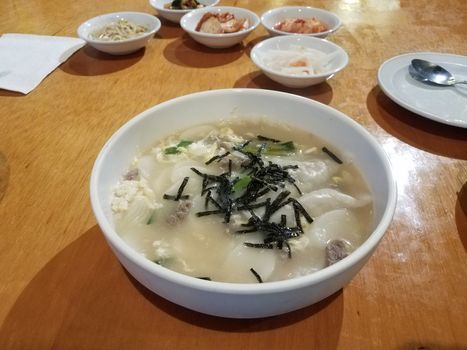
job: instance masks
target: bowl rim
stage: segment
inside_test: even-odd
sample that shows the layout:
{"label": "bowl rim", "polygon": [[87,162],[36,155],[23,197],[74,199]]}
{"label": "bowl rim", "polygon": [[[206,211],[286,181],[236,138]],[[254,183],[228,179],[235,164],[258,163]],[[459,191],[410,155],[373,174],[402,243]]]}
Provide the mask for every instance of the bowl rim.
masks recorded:
{"label": "bowl rim", "polygon": [[[335,32],[342,26],[342,22],[340,18],[334,13],[325,9],[309,6],[283,6],[281,7],[273,8],[263,13],[260,17],[261,24],[268,30],[280,35],[292,35],[315,36],[326,36]],[[275,13],[288,10],[301,10],[299,9],[311,10],[317,13],[325,14],[331,16],[336,22],[336,24],[325,31],[317,33],[293,33],[281,31],[276,29],[272,26],[266,24],[265,22],[268,17]]]}
{"label": "bowl rim", "polygon": [[[251,295],[279,293],[311,286],[341,274],[350,266],[354,266],[371,254],[382,238],[391,223],[395,210],[397,198],[396,180],[393,174],[388,156],[370,132],[354,120],[343,113],[323,103],[297,95],[278,91],[246,88],[223,89],[203,91],[177,97],[160,103],[140,113],[122,125],[106,142],[100,151],[93,165],[89,186],[91,205],[98,224],[106,239],[131,262],[151,274],[164,279],[171,283],[206,292],[226,294]],[[372,145],[383,165],[384,173],[388,175],[387,183],[388,189],[388,198],[380,220],[364,243],[343,260],[310,274],[291,279],[264,283],[236,283],[212,281],[208,281],[176,272],[155,264],[131,248],[116,232],[107,218],[100,203],[98,182],[102,169],[101,165],[114,144],[125,134],[126,130],[160,110],[169,107],[182,101],[189,102],[196,99],[200,96],[207,96],[213,98],[227,94],[234,94],[238,96],[245,94],[253,94],[260,96],[277,97],[308,104],[323,111],[326,111],[356,131]]]}
{"label": "bowl rim", "polygon": [[[213,7],[217,5],[220,1],[221,0],[212,0],[213,3],[208,5],[202,4],[205,6],[204,7],[196,9],[170,9],[159,6],[159,3],[155,0],[149,0],[150,5],[158,11],[167,13],[167,14],[171,13],[172,14],[183,14],[188,13],[192,11],[209,7]],[[170,0],[168,0],[166,3],[170,3]]]}
{"label": "bowl rim", "polygon": [[[102,14],[91,18],[80,24],[77,30],[78,36],[82,39],[89,43],[110,46],[127,43],[131,43],[148,37],[153,35],[160,30],[161,26],[160,20],[155,16],[144,12],[128,11],[122,11],[118,12],[114,12]],[[146,32],[139,36],[132,38],[115,41],[106,41],[94,39],[93,40],[90,36],[83,33],[85,27],[90,26],[92,27],[96,25],[92,23],[100,19],[111,19],[119,17],[119,16],[123,18],[126,15],[135,15],[149,19],[154,24],[154,28]]]}
{"label": "bowl rim", "polygon": [[[349,61],[349,57],[346,51],[340,46],[326,39],[303,35],[299,36],[295,35],[286,35],[282,36],[277,36],[268,38],[255,45],[252,49],[250,53],[250,57],[256,66],[262,70],[266,72],[280,77],[301,80],[321,78],[325,78],[334,74],[344,69],[348,65]],[[271,69],[264,65],[258,57],[258,52],[266,42],[270,43],[276,41],[280,41],[283,40],[302,40],[316,42],[323,42],[327,44],[336,49],[342,55],[344,59],[344,63],[338,66],[334,69],[330,71],[323,73],[303,76],[297,75],[292,75],[279,72]]]}
{"label": "bowl rim", "polygon": [[[248,9],[239,7],[229,6],[215,6],[214,8],[208,7],[193,10],[183,16],[180,20],[180,25],[187,33],[208,38],[227,38],[234,37],[250,33],[258,27],[261,22],[259,16],[254,12]],[[187,27],[186,23],[191,17],[195,16],[200,13],[210,12],[211,11],[222,12],[230,10],[238,11],[244,13],[248,13],[255,21],[248,28],[232,33],[228,33],[216,34],[201,32],[195,30]]]}

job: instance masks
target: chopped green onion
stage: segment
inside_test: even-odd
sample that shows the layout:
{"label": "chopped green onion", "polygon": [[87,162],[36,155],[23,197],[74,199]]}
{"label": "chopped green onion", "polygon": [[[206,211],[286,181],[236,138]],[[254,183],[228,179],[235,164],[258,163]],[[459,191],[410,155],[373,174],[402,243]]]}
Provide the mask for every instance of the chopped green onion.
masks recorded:
{"label": "chopped green onion", "polygon": [[193,143],[193,141],[187,140],[182,140],[177,144],[176,148],[181,147],[185,148],[191,144]]}
{"label": "chopped green onion", "polygon": [[242,151],[252,153],[256,153],[258,151],[259,147],[257,144],[256,146],[254,145],[249,144],[247,145],[243,147],[242,146]]}
{"label": "chopped green onion", "polygon": [[[279,155],[277,156],[287,155],[296,151],[296,148],[292,140],[287,142],[279,143],[268,143],[262,153],[266,155]],[[253,153],[253,154],[257,153],[260,149],[261,145],[259,144],[255,145],[249,144],[242,148],[242,151],[247,152]]]}
{"label": "chopped green onion", "polygon": [[251,181],[253,179],[249,176],[245,176],[241,177],[234,183],[233,188],[234,191],[239,191],[245,189]]}
{"label": "chopped green onion", "polygon": [[155,217],[154,219],[155,215],[155,211],[153,211],[153,212],[146,223],[146,225],[151,225],[154,221]]}
{"label": "chopped green onion", "polygon": [[291,141],[288,142],[268,144],[266,147],[265,154],[270,155],[287,155],[291,153],[294,153],[296,150],[294,143]]}
{"label": "chopped green onion", "polygon": [[191,143],[192,145],[193,141],[187,140],[182,140],[175,146],[173,146],[165,148],[164,153],[167,155],[171,155],[178,154],[181,152],[179,148],[187,148]]}
{"label": "chopped green onion", "polygon": [[167,155],[171,155],[180,153],[180,152],[177,147],[167,147],[169,148],[165,148],[164,153]]}

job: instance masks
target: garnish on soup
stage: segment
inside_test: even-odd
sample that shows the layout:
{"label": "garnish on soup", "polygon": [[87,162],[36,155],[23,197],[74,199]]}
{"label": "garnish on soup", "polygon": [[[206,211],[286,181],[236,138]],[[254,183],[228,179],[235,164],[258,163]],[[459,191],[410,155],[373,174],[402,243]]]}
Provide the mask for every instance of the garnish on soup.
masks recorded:
{"label": "garnish on soup", "polygon": [[112,208],[117,232],[135,249],[152,261],[172,270],[195,277],[214,281],[258,283],[288,279],[312,273],[344,258],[363,243],[370,231],[372,212],[372,199],[365,182],[353,164],[336,149],[313,135],[286,125],[258,120],[233,119],[210,125],[204,125],[177,133],[162,140],[149,150],[137,156],[113,192]]}

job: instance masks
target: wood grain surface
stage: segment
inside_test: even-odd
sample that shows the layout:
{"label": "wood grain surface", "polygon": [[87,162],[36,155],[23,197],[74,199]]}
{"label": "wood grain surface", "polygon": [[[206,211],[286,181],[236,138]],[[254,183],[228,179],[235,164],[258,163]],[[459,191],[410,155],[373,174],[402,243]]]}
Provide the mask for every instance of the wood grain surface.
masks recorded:
{"label": "wood grain surface", "polygon": [[[161,29],[144,50],[122,57],[108,56],[85,46],[49,75],[37,88],[27,95],[0,89],[0,349],[339,349],[454,350],[467,349],[467,190],[460,190],[467,181],[467,130],[440,124],[416,115],[394,104],[378,87],[376,77],[378,68],[386,59],[408,52],[427,51],[467,55],[467,0],[312,0],[308,1],[266,0],[221,0],[221,4],[248,8],[260,14],[271,8],[286,5],[309,5],[334,11],[343,21],[343,27],[329,39],[343,47],[351,57],[348,67],[327,83],[304,89],[289,89],[276,84],[259,72],[249,58],[250,49],[268,35],[260,26],[240,45],[224,50],[209,49],[195,43],[176,25],[163,21]],[[334,295],[315,305],[286,315],[256,320],[233,320],[210,317],[181,308],[149,292],[125,272],[106,244],[93,216],[88,193],[90,172],[97,153],[113,132],[133,116],[160,102],[197,91],[233,87],[270,89],[290,92],[325,103],[343,112],[364,126],[378,141],[389,155],[398,184],[398,203],[394,219],[382,242],[369,262],[349,285]],[[29,33],[49,35],[76,36],[76,28],[85,20],[102,13],[127,10],[157,14],[145,0],[60,1],[56,0],[1,0],[0,5],[0,33]]]}

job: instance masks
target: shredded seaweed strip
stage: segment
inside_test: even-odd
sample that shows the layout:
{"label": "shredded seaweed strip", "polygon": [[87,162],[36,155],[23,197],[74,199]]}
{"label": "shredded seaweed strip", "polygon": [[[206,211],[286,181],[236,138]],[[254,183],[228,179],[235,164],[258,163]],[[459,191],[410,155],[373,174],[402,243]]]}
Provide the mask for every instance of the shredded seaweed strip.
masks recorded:
{"label": "shredded seaweed strip", "polygon": [[211,197],[211,191],[207,191],[207,194],[205,198],[205,207],[207,210],[209,202],[209,201]]}
{"label": "shredded seaweed strip", "polygon": [[188,183],[189,177],[185,177],[182,182],[177,192],[177,194],[176,196],[165,194],[163,196],[164,199],[178,201],[181,199],[188,199],[189,197],[189,195],[182,195],[184,189],[187,183]]}
{"label": "shredded seaweed strip", "polygon": [[293,204],[303,216],[304,216],[308,223],[312,223],[313,221],[312,217],[309,214],[301,204],[296,199],[292,199]]}
{"label": "shredded seaweed strip", "polygon": [[[284,147],[290,150],[295,150],[294,142],[282,142],[259,135],[258,136],[259,143],[249,140],[232,148],[247,158],[240,165],[240,174],[232,175],[232,155],[229,151],[211,158],[205,163],[208,164],[228,157],[228,170],[219,175],[207,174],[195,168],[190,168],[193,172],[202,178],[201,196],[205,195],[204,211],[197,212],[195,216],[202,217],[212,215],[223,215],[225,223],[229,223],[233,212],[248,211],[251,215],[246,223],[241,223],[242,228],[236,231],[237,234],[245,234],[255,232],[259,232],[263,235],[261,243],[244,242],[245,246],[254,248],[286,250],[288,257],[292,257],[292,251],[288,240],[298,237],[303,234],[302,215],[309,224],[313,221],[311,217],[297,200],[291,196],[291,192],[285,189],[286,184],[291,184],[301,196],[302,193],[289,171],[298,169],[299,165],[289,165],[281,166],[270,161],[265,161],[262,156],[269,148],[276,147]],[[286,215],[281,215],[280,222],[271,222],[271,216],[286,205],[291,205],[295,219],[295,226],[288,225]],[[271,191],[276,192],[277,196],[264,200],[259,199]],[[264,212],[260,217],[252,210],[264,208]]]}
{"label": "shredded seaweed strip", "polygon": [[291,254],[290,247],[287,242],[287,240],[292,238],[296,238],[303,234],[303,230],[299,227],[289,227],[280,223],[276,223],[266,222],[262,220],[257,216],[253,212],[247,224],[242,224],[242,226],[247,227],[245,230],[240,230],[236,232],[239,233],[263,232],[265,236],[263,243],[267,245],[271,244],[275,245],[278,249],[282,249],[284,245],[289,249],[288,255],[291,259]]}
{"label": "shredded seaweed strip", "polygon": [[276,139],[271,138],[260,135],[257,135],[257,139],[261,141],[269,141],[275,143],[279,143],[280,141]]}
{"label": "shredded seaweed strip", "polygon": [[205,276],[201,277],[196,277],[196,278],[209,281],[213,280],[209,277],[203,277]]}
{"label": "shredded seaweed strip", "polygon": [[247,211],[254,209],[260,208],[267,205],[270,201],[271,200],[257,203],[249,204],[242,206],[238,206],[237,209],[238,211],[249,210]]}
{"label": "shredded seaweed strip", "polygon": [[284,214],[281,215],[281,220],[280,224],[283,226],[286,226],[287,222],[287,216]]}
{"label": "shredded seaweed strip", "polygon": [[255,277],[259,283],[263,283],[263,281],[261,277],[254,269],[255,268],[250,268],[250,270]]}
{"label": "shredded seaweed strip", "polygon": [[214,210],[199,212],[195,215],[199,217],[206,216],[214,214],[219,214],[224,213],[224,210],[220,209],[218,210]]}
{"label": "shredded seaweed strip", "polygon": [[256,243],[244,242],[244,245],[248,247],[263,249],[272,249],[275,247],[271,244],[260,243]]}
{"label": "shredded seaweed strip", "polygon": [[214,175],[204,174],[195,168],[191,168],[192,171],[203,178],[202,191],[203,194],[210,185],[209,192],[213,191],[217,194],[216,201],[213,200],[212,195],[210,195],[210,202],[216,203],[215,206],[219,209],[211,211],[207,211],[196,213],[197,216],[202,216],[224,213],[224,222],[229,223],[233,207],[233,200],[231,197],[233,190],[234,181],[230,179],[231,175],[231,161],[229,158],[229,171],[220,175]]}
{"label": "shredded seaweed strip", "polygon": [[[163,195],[163,199],[169,200],[173,200],[176,201],[177,196],[165,194]],[[184,200],[189,198],[189,195],[183,195],[179,197],[178,200],[183,199],[184,199]]]}
{"label": "shredded seaweed strip", "polygon": [[282,191],[270,204],[266,206],[265,215],[264,213],[263,220],[265,221],[269,221],[270,217],[278,210],[288,203],[288,202],[289,201],[285,200],[290,193],[290,191]]}
{"label": "shredded seaweed strip", "polygon": [[303,232],[303,228],[301,223],[300,214],[300,209],[299,211],[298,207],[295,202],[293,202],[293,206],[295,219],[297,227]]}
{"label": "shredded seaweed strip", "polygon": [[339,164],[343,164],[343,161],[332,152],[328,149],[326,147],[322,147],[322,151],[325,153],[333,160],[337,163]]}
{"label": "shredded seaweed strip", "polygon": [[211,164],[212,162],[217,160],[217,162],[218,162],[230,154],[230,152],[228,151],[223,154],[219,155],[217,155],[214,156],[206,162],[204,163],[207,165]]}

